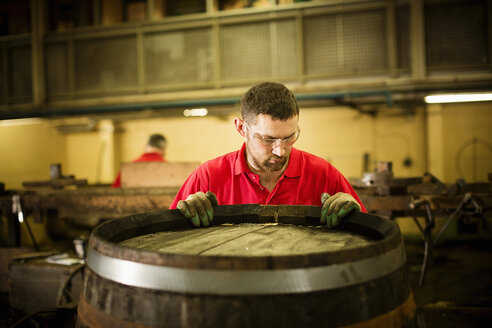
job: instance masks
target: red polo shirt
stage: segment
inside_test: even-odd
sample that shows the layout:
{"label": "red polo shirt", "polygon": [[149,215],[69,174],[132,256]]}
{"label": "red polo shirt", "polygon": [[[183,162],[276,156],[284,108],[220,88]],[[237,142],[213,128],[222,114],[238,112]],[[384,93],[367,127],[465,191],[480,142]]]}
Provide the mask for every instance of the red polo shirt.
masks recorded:
{"label": "red polo shirt", "polygon": [[259,182],[259,176],[251,171],[246,163],[245,152],[245,143],[240,150],[232,152],[204,163],[191,174],[182,186],[169,209],[176,209],[177,201],[186,199],[188,195],[201,191],[212,191],[217,197],[219,205],[246,204],[285,205],[321,205],[321,193],[326,192],[332,195],[338,192],[350,193],[360,204],[363,211],[366,211],[359,198],[345,177],[333,166],[325,160],[303,151],[292,149],[287,169],[280,178],[275,188],[271,191],[266,190]]}
{"label": "red polo shirt", "polygon": [[[165,160],[162,155],[158,153],[152,152],[148,153],[144,153],[138,158],[132,161],[133,162],[151,162],[156,161],[165,162]],[[121,186],[121,171],[119,171],[111,187],[116,188],[120,188]]]}

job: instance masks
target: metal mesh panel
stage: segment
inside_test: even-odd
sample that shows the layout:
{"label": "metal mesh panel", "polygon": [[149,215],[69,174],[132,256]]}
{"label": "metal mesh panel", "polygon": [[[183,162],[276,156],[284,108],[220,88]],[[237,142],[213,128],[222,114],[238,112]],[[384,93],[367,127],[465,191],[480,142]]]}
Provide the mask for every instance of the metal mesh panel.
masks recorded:
{"label": "metal mesh panel", "polygon": [[343,47],[337,43],[339,43],[339,38],[337,35],[337,16],[332,15],[328,16],[305,17],[304,21],[304,30],[306,73],[309,74],[320,74],[325,73],[332,74],[341,71],[338,56],[338,49]]}
{"label": "metal mesh panel", "polygon": [[229,25],[223,26],[220,32],[221,48],[221,67],[222,77],[224,81],[240,79],[253,78],[260,79],[272,76],[272,53],[270,28],[269,23],[256,23],[250,24],[245,24]]}
{"label": "metal mesh panel", "polygon": [[135,87],[138,81],[137,76],[136,41],[135,36],[127,36],[123,37],[117,37],[77,41],[74,45],[75,87],[76,91],[93,91],[108,90],[127,87]]}
{"label": "metal mesh panel", "polygon": [[171,84],[191,82],[209,82],[214,80],[214,52],[212,42],[212,33],[210,28],[205,29],[197,29],[150,34],[145,36],[144,46],[145,56],[145,74],[146,84]]}
{"label": "metal mesh panel", "polygon": [[384,10],[371,10],[362,12],[310,17],[305,18],[304,29],[305,48],[306,70],[307,74],[348,74],[387,69],[388,65],[387,60],[386,27]]}
{"label": "metal mesh panel", "polygon": [[410,29],[410,11],[408,6],[396,8],[395,17],[396,15],[396,25],[397,47],[397,65],[399,69],[410,69],[411,65],[411,52]]}
{"label": "metal mesh panel", "polygon": [[298,66],[297,61],[298,59],[296,47],[296,36],[295,21],[291,20],[282,20],[272,24],[272,28],[276,37],[276,56],[274,56],[274,68],[277,70],[272,73],[281,77],[284,76],[298,75]]}
{"label": "metal mesh panel", "polygon": [[343,20],[343,34],[344,60],[344,72],[360,72],[384,69],[387,69],[387,48],[386,25],[385,16],[383,11],[370,11],[344,15]]}
{"label": "metal mesh panel", "polygon": [[9,49],[9,96],[12,97],[11,102],[14,103],[27,103],[31,101],[32,97],[32,75],[31,52],[31,46],[19,46],[17,47],[13,47]]}
{"label": "metal mesh panel", "polygon": [[46,77],[46,90],[48,94],[59,93],[67,93],[68,91],[67,57],[67,51],[65,43],[52,43],[46,45],[45,67]]}
{"label": "metal mesh panel", "polygon": [[425,6],[426,55],[427,63],[429,69],[456,67],[487,67],[489,60],[487,48],[487,24],[486,17],[487,7],[485,1],[468,1],[465,3],[452,3],[441,5],[434,4]]}

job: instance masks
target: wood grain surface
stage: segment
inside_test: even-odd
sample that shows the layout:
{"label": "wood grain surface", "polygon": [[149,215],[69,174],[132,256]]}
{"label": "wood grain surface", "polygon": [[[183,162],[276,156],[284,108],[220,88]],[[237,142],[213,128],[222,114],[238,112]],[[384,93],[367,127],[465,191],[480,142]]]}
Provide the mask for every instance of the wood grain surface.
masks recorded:
{"label": "wood grain surface", "polygon": [[338,251],[343,249],[367,246],[371,241],[368,237],[345,231],[330,230],[324,227],[297,226],[286,224],[248,224],[225,224],[206,228],[175,231],[167,231],[148,234],[122,241],[119,246],[164,253],[209,256],[260,256],[299,255],[319,252]]}

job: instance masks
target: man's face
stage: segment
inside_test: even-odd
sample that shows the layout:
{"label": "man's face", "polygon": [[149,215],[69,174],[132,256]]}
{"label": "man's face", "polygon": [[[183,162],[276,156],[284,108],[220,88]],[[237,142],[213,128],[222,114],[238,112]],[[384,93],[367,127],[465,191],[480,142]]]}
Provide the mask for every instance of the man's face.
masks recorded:
{"label": "man's face", "polygon": [[298,136],[298,115],[286,120],[271,119],[273,118],[269,115],[260,114],[252,125],[245,124],[247,160],[250,165],[257,170],[270,172],[285,169],[294,143]]}

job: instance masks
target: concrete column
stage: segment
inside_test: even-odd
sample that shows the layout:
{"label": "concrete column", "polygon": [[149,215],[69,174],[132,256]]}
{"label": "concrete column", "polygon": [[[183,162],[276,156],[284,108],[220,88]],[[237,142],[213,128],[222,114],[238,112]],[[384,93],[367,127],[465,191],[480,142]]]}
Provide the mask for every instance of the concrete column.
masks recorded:
{"label": "concrete column", "polygon": [[98,157],[99,159],[97,165],[96,183],[111,183],[114,179],[116,175],[115,150],[115,129],[114,124],[112,120],[106,119],[98,122],[99,144],[99,152]]}

